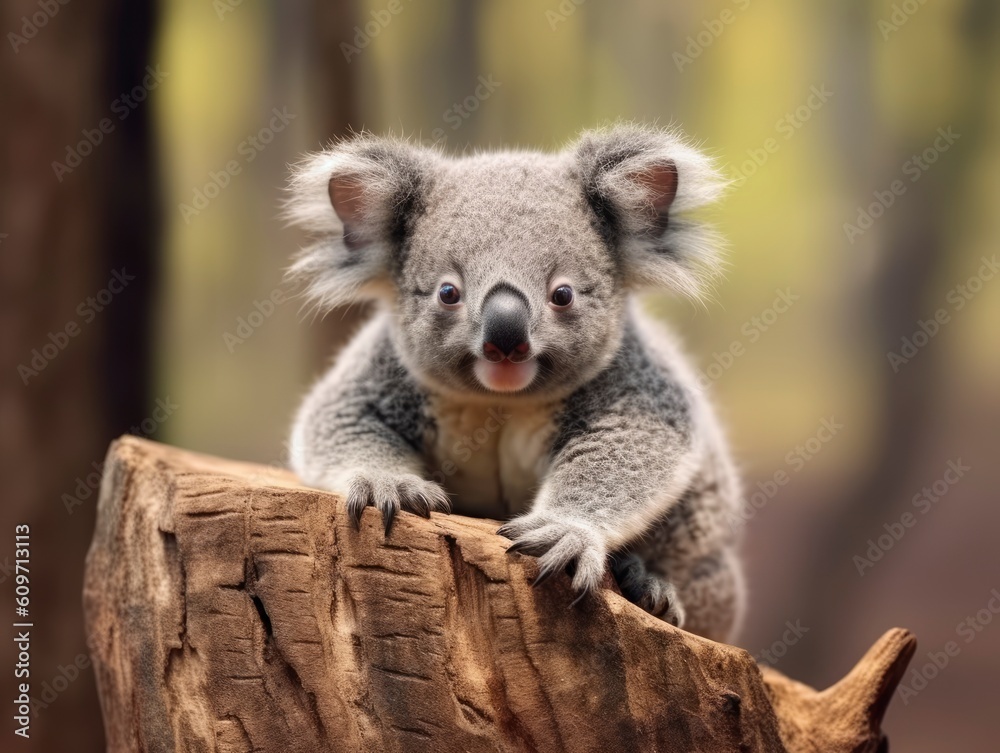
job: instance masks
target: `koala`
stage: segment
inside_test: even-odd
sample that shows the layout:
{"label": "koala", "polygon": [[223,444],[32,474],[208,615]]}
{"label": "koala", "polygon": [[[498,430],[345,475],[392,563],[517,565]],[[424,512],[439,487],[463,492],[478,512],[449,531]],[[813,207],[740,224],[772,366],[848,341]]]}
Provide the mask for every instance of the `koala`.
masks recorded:
{"label": "koala", "polygon": [[450,511],[505,520],[497,533],[512,541],[508,551],[538,557],[538,582],[564,571],[581,597],[598,588],[609,569],[625,597],[657,617],[710,639],[731,641],[744,611],[744,584],[731,520],[740,495],[736,472],[711,407],[674,338],[641,310],[635,296],[648,288],[698,295],[717,268],[717,239],[709,227],[686,214],[716,198],[723,186],[711,161],[674,132],[629,124],[586,132],[561,152],[497,151],[454,157],[395,138],[359,135],[303,160],[290,181],[289,216],[314,237],[290,270],[321,310],[365,300],[377,300],[376,312],[307,395],[294,421],[289,447],[292,467],[306,484],[340,493],[355,526],[369,505],[380,511],[387,537],[399,510],[426,516]]}

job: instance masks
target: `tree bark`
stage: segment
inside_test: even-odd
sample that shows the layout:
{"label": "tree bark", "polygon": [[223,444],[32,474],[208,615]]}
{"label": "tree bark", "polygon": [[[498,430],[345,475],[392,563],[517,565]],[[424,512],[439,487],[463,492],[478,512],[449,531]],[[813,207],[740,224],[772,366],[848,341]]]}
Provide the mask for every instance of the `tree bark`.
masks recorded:
{"label": "tree bark", "polygon": [[126,437],[111,446],[85,578],[85,611],[110,752],[129,751],[480,751],[812,751],[858,753],[880,750],[879,722],[916,643],[905,630],[891,630],[845,680],[820,694],[769,669],[763,676],[747,652],[672,628],[624,600],[609,577],[601,591],[574,604],[567,577],[532,586],[537,570],[534,558],[507,554],[495,522],[435,514],[428,520],[402,513],[387,541],[375,510],[366,511],[359,531],[353,530],[335,495],[303,487],[286,471],[210,458]]}

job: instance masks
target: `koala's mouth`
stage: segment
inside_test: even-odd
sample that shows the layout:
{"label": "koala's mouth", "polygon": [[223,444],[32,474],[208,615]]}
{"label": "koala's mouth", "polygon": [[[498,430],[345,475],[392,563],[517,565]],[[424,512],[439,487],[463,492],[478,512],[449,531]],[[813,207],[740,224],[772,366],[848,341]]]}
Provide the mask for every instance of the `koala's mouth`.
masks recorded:
{"label": "koala's mouth", "polygon": [[498,362],[494,362],[481,358],[477,358],[473,370],[476,378],[481,385],[492,391],[505,393],[516,392],[526,389],[535,379],[538,372],[538,361],[534,358],[516,362],[506,359]]}

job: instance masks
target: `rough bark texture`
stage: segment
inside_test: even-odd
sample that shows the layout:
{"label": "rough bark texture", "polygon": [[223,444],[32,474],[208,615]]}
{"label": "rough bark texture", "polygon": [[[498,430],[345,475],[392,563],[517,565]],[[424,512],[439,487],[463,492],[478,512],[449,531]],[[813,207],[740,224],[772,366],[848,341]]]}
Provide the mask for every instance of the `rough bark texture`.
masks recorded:
{"label": "rough bark texture", "polygon": [[429,521],[402,513],[387,541],[375,511],[366,512],[359,533],[351,528],[336,496],[299,486],[290,473],[209,458],[128,437],[115,443],[110,452],[86,575],[85,610],[110,751],[401,751],[772,751],[875,752],[880,743],[879,721],[916,642],[903,630],[889,632],[846,680],[820,694],[769,670],[763,676],[746,652],[674,629],[623,600],[612,584],[575,605],[565,577],[532,588],[534,559],[506,553],[495,522],[435,514]]}

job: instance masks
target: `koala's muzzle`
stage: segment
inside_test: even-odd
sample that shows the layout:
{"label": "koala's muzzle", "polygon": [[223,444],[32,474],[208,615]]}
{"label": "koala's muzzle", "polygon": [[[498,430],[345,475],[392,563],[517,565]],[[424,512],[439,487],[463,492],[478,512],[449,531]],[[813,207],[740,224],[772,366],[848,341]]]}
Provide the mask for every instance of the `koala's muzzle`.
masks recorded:
{"label": "koala's muzzle", "polygon": [[499,362],[507,358],[515,362],[524,360],[528,357],[530,349],[529,340],[530,308],[526,297],[518,289],[506,284],[499,284],[488,293],[482,308],[483,338],[483,356],[491,362]]}

